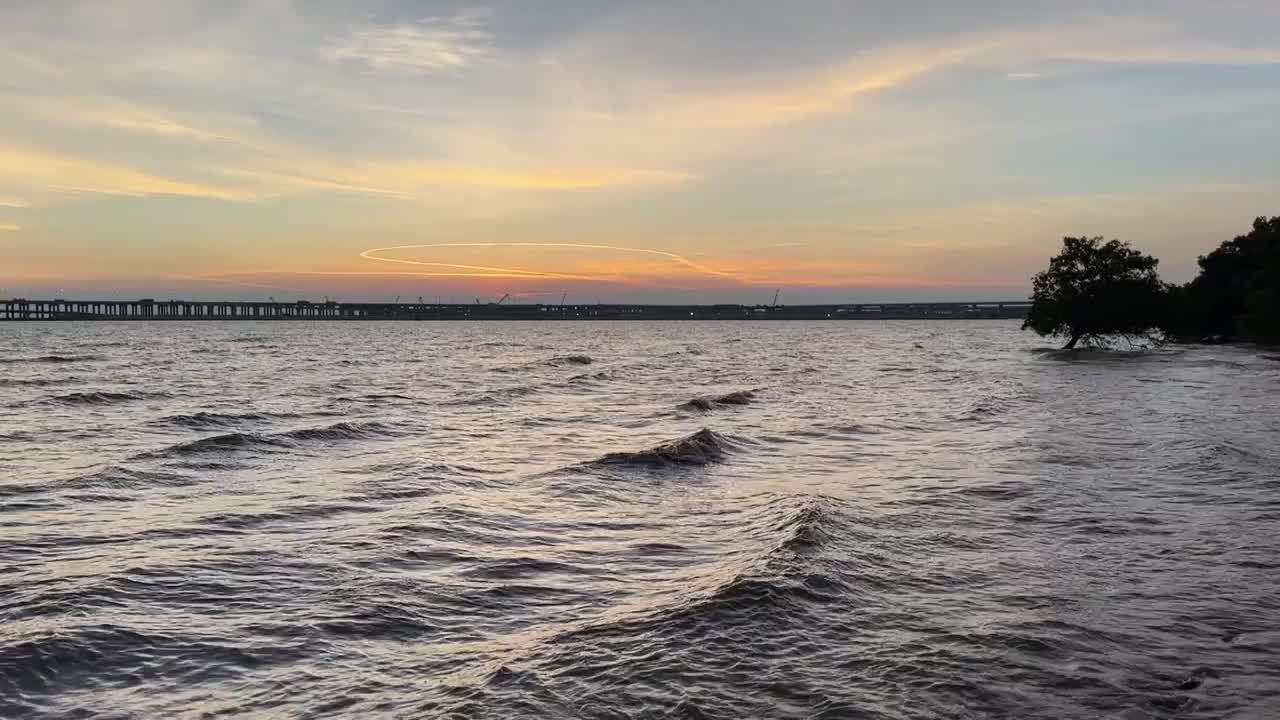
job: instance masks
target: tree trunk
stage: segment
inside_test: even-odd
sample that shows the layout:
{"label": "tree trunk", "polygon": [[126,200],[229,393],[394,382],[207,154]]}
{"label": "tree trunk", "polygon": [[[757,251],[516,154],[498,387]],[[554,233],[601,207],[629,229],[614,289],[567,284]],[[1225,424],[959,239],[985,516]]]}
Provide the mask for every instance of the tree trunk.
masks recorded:
{"label": "tree trunk", "polygon": [[1065,350],[1071,350],[1075,348],[1077,344],[1081,337],[1081,335],[1077,333],[1073,333],[1066,345],[1062,348]]}

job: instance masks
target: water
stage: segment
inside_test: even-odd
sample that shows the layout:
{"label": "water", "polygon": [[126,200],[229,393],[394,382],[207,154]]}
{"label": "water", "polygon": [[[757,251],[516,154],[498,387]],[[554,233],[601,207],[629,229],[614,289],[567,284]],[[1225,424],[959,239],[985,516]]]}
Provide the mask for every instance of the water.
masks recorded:
{"label": "water", "polygon": [[802,323],[0,324],[0,717],[778,718],[1274,718],[1280,710],[1280,361],[1257,349],[1220,347],[1061,356],[1007,322]]}

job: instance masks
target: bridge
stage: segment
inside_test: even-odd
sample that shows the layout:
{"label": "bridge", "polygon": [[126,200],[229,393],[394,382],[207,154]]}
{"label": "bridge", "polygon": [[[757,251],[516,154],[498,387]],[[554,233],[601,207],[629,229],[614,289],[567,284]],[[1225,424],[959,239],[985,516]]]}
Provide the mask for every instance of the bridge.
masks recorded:
{"label": "bridge", "polygon": [[703,305],[621,304],[481,304],[312,302],[198,301],[141,299],[129,301],[0,299],[0,321],[189,321],[244,320],[288,321],[311,320],[747,320],[975,319],[1022,319],[1031,305],[1026,301],[879,303],[812,305],[748,305],[726,304]]}

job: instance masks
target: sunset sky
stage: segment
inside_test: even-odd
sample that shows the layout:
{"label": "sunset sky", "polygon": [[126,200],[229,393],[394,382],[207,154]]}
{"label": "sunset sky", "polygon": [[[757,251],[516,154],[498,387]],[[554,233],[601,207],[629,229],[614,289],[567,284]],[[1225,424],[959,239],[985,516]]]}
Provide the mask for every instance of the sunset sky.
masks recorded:
{"label": "sunset sky", "polygon": [[4,0],[0,5],[0,297],[339,298],[514,296],[530,302],[569,294],[574,300],[768,302],[779,287],[785,301],[1019,298],[1066,234],[1120,237],[1159,257],[1166,279],[1189,278],[1197,255],[1247,229],[1254,216],[1280,214],[1280,6],[1275,0],[976,0],[972,2],[511,0],[485,3],[303,0]]}

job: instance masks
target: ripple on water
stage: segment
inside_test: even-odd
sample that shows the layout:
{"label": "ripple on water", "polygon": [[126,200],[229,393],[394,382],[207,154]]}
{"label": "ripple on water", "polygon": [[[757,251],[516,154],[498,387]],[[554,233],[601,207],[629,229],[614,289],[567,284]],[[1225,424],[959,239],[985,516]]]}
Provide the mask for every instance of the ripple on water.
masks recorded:
{"label": "ripple on water", "polygon": [[208,717],[220,715],[504,718],[1238,718],[1276,715],[1280,503],[1275,500],[1280,378],[1269,355],[1245,348],[1195,347],[1129,353],[1041,350],[1011,322],[821,323],[271,323],[3,324],[0,332],[0,615],[0,717]]}

